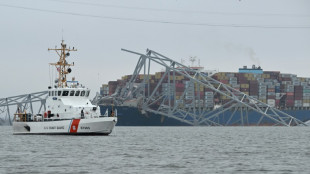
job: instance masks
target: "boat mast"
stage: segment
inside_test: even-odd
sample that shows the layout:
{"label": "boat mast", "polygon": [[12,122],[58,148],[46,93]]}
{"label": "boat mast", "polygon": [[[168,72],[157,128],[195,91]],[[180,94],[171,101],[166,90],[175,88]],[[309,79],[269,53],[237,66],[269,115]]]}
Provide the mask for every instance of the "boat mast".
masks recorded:
{"label": "boat mast", "polygon": [[66,60],[66,56],[67,57],[71,54],[68,52],[73,51],[77,51],[77,49],[70,49],[70,47],[68,48],[66,48],[66,44],[64,44],[64,40],[62,40],[61,47],[61,48],[54,47],[56,48],[54,49],[52,49],[48,48],[48,51],[52,50],[56,51],[56,52],[59,56],[60,57],[58,62],[56,63],[50,63],[50,65],[55,65],[56,68],[59,74],[58,81],[58,87],[60,88],[67,87],[67,80],[66,75],[71,72],[70,66],[74,66],[74,62],[73,64],[68,64]]}

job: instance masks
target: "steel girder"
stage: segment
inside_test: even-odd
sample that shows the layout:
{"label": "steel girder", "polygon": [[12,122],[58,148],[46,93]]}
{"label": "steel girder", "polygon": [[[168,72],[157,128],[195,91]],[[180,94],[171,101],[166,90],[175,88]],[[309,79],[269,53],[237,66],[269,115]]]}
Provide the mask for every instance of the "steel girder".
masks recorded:
{"label": "steel girder", "polygon": [[[192,69],[152,50],[147,50],[146,54],[139,53],[124,49],[121,50],[141,56],[140,57],[132,76],[127,84],[113,97],[116,104],[120,105],[127,100],[142,98],[139,105],[140,109],[179,120],[190,125],[203,125],[214,126],[237,125],[253,125],[252,123],[248,123],[249,111],[258,113],[262,116],[254,125],[263,125],[262,119],[267,119],[275,125],[289,126],[298,125],[305,125],[303,122],[290,115],[271,106],[214,79],[207,74],[198,70]],[[208,90],[213,92],[213,96],[218,95],[223,96],[229,100],[227,103],[222,103],[220,107],[211,109],[205,106],[201,101],[200,95],[196,94],[192,90],[199,87],[207,88]],[[154,88],[151,91],[150,86],[150,73],[151,63],[155,63],[165,68],[165,71]],[[176,100],[176,76],[182,76],[187,79],[187,86],[178,100]],[[229,110],[232,112],[229,119],[224,124],[218,120],[222,119],[220,115]],[[143,68],[144,77],[142,82],[135,86],[135,81]],[[234,122],[231,121],[237,111],[241,113],[238,119],[234,118]],[[160,90],[164,82],[166,87],[164,91]]]}
{"label": "steel girder", "polygon": [[[23,112],[27,111],[28,113],[35,114],[34,109],[34,103],[38,103],[39,105],[38,112],[35,113],[41,113],[42,107],[43,107],[45,111],[46,107],[46,102],[48,91],[41,91],[43,92],[39,92],[21,95],[11,97],[3,98],[0,99],[0,116],[1,122],[5,124],[6,123],[12,124],[12,114],[17,112]],[[13,113],[11,111],[12,108],[14,108]]]}

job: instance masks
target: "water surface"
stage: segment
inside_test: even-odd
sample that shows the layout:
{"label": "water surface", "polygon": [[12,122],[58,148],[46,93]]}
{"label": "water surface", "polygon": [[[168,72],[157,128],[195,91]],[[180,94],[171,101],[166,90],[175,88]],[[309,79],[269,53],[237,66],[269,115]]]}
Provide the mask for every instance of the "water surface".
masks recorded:
{"label": "water surface", "polygon": [[116,127],[110,136],[80,136],[12,135],[12,127],[0,126],[0,140],[1,144],[0,157],[0,173],[123,173],[244,173],[310,173],[310,139],[309,134],[310,128],[304,127],[190,127]]}

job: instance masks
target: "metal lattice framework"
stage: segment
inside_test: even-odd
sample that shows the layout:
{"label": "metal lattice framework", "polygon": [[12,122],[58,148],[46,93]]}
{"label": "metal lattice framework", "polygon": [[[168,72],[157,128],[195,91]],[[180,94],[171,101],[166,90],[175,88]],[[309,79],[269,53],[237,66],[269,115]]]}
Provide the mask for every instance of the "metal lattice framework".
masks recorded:
{"label": "metal lattice framework", "polygon": [[[135,54],[140,56],[132,76],[128,83],[117,91],[113,97],[116,104],[121,105],[126,101],[135,99],[139,101],[138,107],[143,111],[154,113],[181,121],[190,125],[203,125],[214,126],[237,125],[253,125],[253,123],[247,122],[251,116],[250,112],[256,112],[261,115],[254,125],[263,125],[265,120],[273,123],[272,125],[292,126],[297,125],[305,125],[303,122],[290,115],[239,91],[214,79],[206,73],[195,70],[188,67],[154,51],[149,50],[144,54],[122,49],[124,51]],[[218,95],[223,96],[230,101],[221,104],[217,109],[216,107],[210,108],[206,107],[201,101],[200,95],[196,95],[192,90],[201,87],[206,88],[213,92],[213,96]],[[160,65],[165,69],[165,71],[154,88],[150,90],[150,76],[151,62]],[[182,76],[188,80],[186,87],[181,96],[177,101],[175,98],[176,94],[175,92],[176,76]],[[229,110],[231,114],[223,123],[222,114]],[[144,75],[143,81],[137,84],[135,81],[140,74]],[[165,91],[159,90],[165,82]],[[96,97],[98,103],[101,100]]]}
{"label": "metal lattice framework", "polygon": [[35,113],[41,113],[42,108],[46,109],[46,105],[45,105],[47,97],[48,92],[46,91],[41,91],[43,92],[38,92],[34,93],[21,95],[5,98],[1,98],[0,101],[0,122],[2,122],[2,124],[8,124],[12,125],[12,114],[16,113],[19,108],[19,112],[23,112],[27,111],[27,113],[35,114],[34,109],[35,109],[34,104],[39,104],[38,112]]}

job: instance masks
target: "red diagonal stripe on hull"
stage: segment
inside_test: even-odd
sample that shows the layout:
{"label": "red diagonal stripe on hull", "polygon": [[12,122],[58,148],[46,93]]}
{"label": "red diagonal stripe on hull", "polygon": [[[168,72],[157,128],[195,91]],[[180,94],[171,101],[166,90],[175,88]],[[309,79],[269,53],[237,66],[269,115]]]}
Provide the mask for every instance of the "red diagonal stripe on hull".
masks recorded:
{"label": "red diagonal stripe on hull", "polygon": [[70,130],[70,133],[76,133],[78,129],[78,124],[79,126],[80,119],[74,119],[72,122]]}

